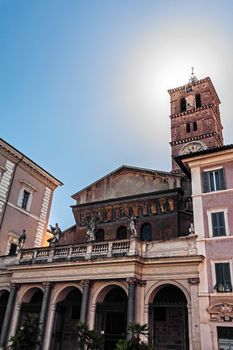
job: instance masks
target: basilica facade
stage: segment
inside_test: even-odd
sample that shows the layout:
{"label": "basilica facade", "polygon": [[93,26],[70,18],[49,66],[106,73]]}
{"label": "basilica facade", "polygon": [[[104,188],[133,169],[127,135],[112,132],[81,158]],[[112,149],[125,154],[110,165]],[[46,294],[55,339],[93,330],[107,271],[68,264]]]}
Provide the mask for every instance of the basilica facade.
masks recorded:
{"label": "basilica facade", "polygon": [[168,91],[171,99],[171,136],[172,172],[126,166],[122,166],[72,196],[76,203],[72,207],[75,225],[53,236],[49,247],[25,246],[17,250],[17,254],[0,256],[0,348],[5,349],[9,339],[23,323],[26,314],[37,313],[40,318],[40,343],[43,350],[74,349],[76,335],[72,327],[79,320],[87,323],[90,329],[95,329],[105,336],[104,350],[113,350],[117,341],[127,336],[127,327],[132,322],[149,325],[151,342],[157,350],[216,350],[233,348],[233,309],[232,276],[233,214],[232,210],[233,192],[232,172],[233,166],[233,145],[224,146],[219,108],[220,100],[209,77],[198,81],[193,74],[188,83],[182,86]]}

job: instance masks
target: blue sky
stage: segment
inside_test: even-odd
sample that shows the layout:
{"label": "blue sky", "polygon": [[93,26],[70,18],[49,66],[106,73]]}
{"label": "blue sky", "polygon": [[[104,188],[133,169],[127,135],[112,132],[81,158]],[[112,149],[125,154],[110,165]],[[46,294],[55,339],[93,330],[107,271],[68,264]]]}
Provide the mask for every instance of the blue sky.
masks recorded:
{"label": "blue sky", "polygon": [[187,83],[193,65],[198,78],[210,76],[222,102],[221,111],[224,127],[225,143],[233,143],[232,129],[233,125],[232,111],[233,51],[233,1],[223,1],[144,0],[94,0],[90,1],[72,0],[0,0],[0,113],[1,137],[24,153],[63,182],[64,186],[58,189],[54,197],[50,223],[59,222],[62,229],[72,225],[74,221],[70,207],[74,202],[69,196],[122,164],[165,170],[170,170],[170,153],[169,96],[166,90]]}

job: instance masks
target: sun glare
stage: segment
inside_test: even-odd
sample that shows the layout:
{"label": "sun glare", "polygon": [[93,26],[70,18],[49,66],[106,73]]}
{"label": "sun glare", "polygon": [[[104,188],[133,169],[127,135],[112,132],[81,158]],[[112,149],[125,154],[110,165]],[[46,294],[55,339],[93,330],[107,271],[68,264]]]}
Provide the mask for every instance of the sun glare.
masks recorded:
{"label": "sun glare", "polygon": [[[168,99],[167,90],[187,83],[191,73],[191,67],[194,66],[194,72],[199,80],[207,76],[215,77],[216,79],[226,73],[226,66],[231,64],[232,53],[228,53],[229,47],[226,41],[223,41],[223,35],[205,24],[204,28],[199,25],[195,27],[195,31],[184,24],[180,27],[171,25],[168,27],[158,30],[159,36],[157,32],[145,35],[137,46],[132,48],[129,55],[130,63],[124,76],[124,93],[125,98],[124,102],[129,113],[132,114],[134,119],[142,115],[146,118],[154,118],[155,115],[159,115],[160,119],[165,117],[162,113],[164,104],[168,106]],[[222,63],[224,58],[224,66]]]}

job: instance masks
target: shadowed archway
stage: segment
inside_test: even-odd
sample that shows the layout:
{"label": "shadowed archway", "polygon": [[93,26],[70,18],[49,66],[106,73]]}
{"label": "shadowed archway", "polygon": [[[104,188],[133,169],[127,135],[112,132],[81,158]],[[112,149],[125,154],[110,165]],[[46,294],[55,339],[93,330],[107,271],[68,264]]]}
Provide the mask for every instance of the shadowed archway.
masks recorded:
{"label": "shadowed archway", "polygon": [[0,335],[1,333],[2,327],[4,318],[7,305],[9,296],[9,292],[7,290],[4,290],[0,291]]}
{"label": "shadowed archway", "polygon": [[81,291],[77,288],[72,288],[70,287],[63,291],[64,295],[63,299],[57,303],[54,324],[53,329],[52,344],[51,349],[56,350],[71,350],[77,348],[77,332],[75,327],[78,322],[80,318],[82,295]]}
{"label": "shadowed archway", "polygon": [[120,287],[116,286],[112,286],[112,287],[107,293],[101,303],[97,303],[96,310],[96,315],[95,328],[102,333],[105,337],[105,341],[104,350],[113,350],[117,341],[126,337],[126,331],[127,309],[127,296],[124,290]]}
{"label": "shadowed archway", "polygon": [[177,350],[189,350],[188,323],[187,301],[183,292],[177,287],[173,285],[166,285],[157,292],[149,309],[149,322],[152,340],[157,350],[168,350],[172,349]]}

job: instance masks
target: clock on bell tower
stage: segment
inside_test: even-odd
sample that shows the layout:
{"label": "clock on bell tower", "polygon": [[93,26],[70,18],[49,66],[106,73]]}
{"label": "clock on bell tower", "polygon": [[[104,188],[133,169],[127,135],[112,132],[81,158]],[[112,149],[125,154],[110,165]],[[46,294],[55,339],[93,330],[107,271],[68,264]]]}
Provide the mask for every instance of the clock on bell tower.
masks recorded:
{"label": "clock on bell tower", "polygon": [[204,149],[216,147],[223,145],[222,126],[219,108],[220,101],[215,89],[209,77],[199,80],[197,79],[192,71],[189,83],[183,86],[168,90],[170,95],[171,111],[170,120],[171,118],[171,141],[172,171],[180,171],[179,167],[174,160],[174,157],[180,154],[199,151]]}

